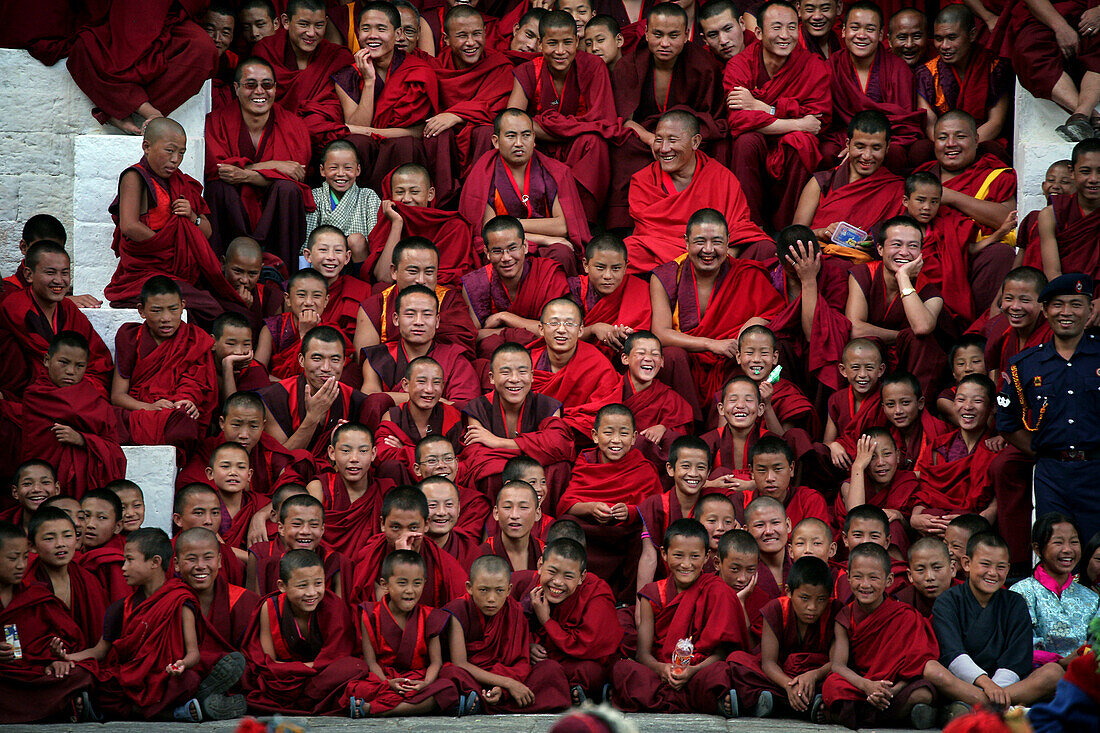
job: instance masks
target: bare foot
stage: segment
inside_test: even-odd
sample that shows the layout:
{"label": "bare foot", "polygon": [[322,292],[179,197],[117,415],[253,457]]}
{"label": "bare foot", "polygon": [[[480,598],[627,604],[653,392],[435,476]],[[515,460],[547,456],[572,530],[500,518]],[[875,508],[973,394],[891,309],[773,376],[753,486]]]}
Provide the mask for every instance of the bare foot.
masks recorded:
{"label": "bare foot", "polygon": [[115,118],[110,118],[107,122],[111,125],[130,135],[142,135],[142,130],[129,118],[122,120]]}

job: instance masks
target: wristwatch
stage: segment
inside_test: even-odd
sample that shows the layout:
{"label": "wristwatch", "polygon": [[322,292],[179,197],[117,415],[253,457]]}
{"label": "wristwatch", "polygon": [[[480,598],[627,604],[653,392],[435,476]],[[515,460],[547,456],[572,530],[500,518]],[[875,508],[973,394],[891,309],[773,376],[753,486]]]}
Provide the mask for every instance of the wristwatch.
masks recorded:
{"label": "wristwatch", "polygon": [[195,222],[196,226],[201,226],[201,222],[202,216],[199,214],[196,218]]}
{"label": "wristwatch", "polygon": [[900,290],[900,297],[905,297],[912,294],[916,292],[915,288],[911,287],[907,287]]}

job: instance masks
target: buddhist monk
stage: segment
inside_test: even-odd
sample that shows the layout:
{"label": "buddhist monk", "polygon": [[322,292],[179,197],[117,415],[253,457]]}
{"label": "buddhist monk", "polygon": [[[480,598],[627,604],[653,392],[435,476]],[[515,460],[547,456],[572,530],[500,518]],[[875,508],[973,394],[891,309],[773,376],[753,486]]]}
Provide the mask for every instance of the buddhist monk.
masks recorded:
{"label": "buddhist monk", "polygon": [[131,117],[135,115],[144,121],[168,115],[198,92],[216,68],[219,55],[214,43],[198,23],[207,4],[190,0],[160,0],[150,3],[139,0],[113,0],[92,7],[83,27],[79,30],[68,53],[67,67],[75,82],[93,102],[93,116],[102,124],[110,124],[129,134],[141,134],[142,129]]}
{"label": "buddhist monk", "polygon": [[[49,214],[37,214],[28,218],[22,228],[19,246],[21,261],[12,274],[0,281],[0,301],[12,292],[24,289],[28,286],[28,281],[24,278],[25,258],[30,246],[40,241],[47,240],[65,246],[67,239],[67,234],[63,225],[57,218]],[[81,307],[97,307],[103,303],[89,296],[70,296],[70,297],[91,298],[88,302],[77,303]]]}
{"label": "buddhist monk", "polygon": [[1038,227],[1043,272],[1049,280],[1066,272],[1082,272],[1092,275],[1100,273],[1100,260],[1097,256],[1096,247],[1100,218],[1100,189],[1095,180],[1100,170],[1100,140],[1088,139],[1076,144],[1073,149],[1072,160],[1075,194],[1054,196],[1051,204],[1041,211],[1038,218]]}
{"label": "buddhist monk", "polygon": [[347,238],[340,229],[332,225],[320,225],[311,232],[302,251],[306,263],[326,279],[328,302],[320,316],[321,321],[340,330],[349,344],[353,340],[360,303],[371,295],[371,288],[362,280],[345,273],[345,268],[350,264],[351,254]]}
{"label": "buddhist monk", "polygon": [[647,286],[643,279],[626,273],[628,262],[627,250],[622,240],[612,234],[602,234],[592,239],[587,245],[583,262],[585,276],[569,280],[571,295],[584,311],[584,326],[581,332],[581,339],[593,342],[610,358],[622,348],[624,340],[637,330],[648,330],[651,326],[651,308]]}
{"label": "buddhist monk", "polygon": [[624,42],[620,27],[613,17],[609,15],[596,15],[586,25],[584,33],[584,50],[593,55],[602,59],[607,66],[609,73],[613,73],[616,65],[622,57],[622,49]]}
{"label": "buddhist monk", "polygon": [[264,265],[263,250],[257,241],[249,237],[238,237],[228,243],[222,265],[221,274],[236,296],[233,300],[223,298],[225,308],[240,314],[247,319],[254,338],[258,336],[264,320],[280,313],[283,303],[283,292],[278,282],[268,278],[260,280]]}
{"label": "buddhist monk", "polygon": [[256,345],[256,360],[268,370],[273,381],[295,376],[302,371],[298,361],[301,339],[314,327],[322,322],[321,314],[328,308],[328,288],[324,277],[311,267],[296,272],[287,280],[284,301],[286,311],[265,320]]}
{"label": "buddhist monk", "polygon": [[773,247],[768,237],[752,219],[749,204],[738,180],[725,166],[699,150],[702,143],[699,120],[690,113],[679,109],[663,114],[655,129],[651,151],[654,162],[632,175],[629,192],[629,214],[634,223],[633,233],[625,241],[629,256],[628,272],[645,273],[685,254],[683,231],[690,215],[701,208],[712,208],[722,213],[730,229],[730,244],[740,248],[740,256],[755,257],[761,251]]}
{"label": "buddhist monk", "polygon": [[701,140],[706,144],[725,137],[725,107],[722,101],[721,82],[721,64],[703,48],[689,41],[687,14],[678,4],[665,2],[655,5],[647,12],[644,41],[626,53],[616,65],[612,80],[617,114],[623,120],[624,136],[611,150],[612,183],[609,192],[606,226],[612,228],[630,226],[627,198],[630,177],[650,163],[655,129],[661,115],[674,109],[687,110],[699,120]]}
{"label": "buddhist monk", "polygon": [[547,12],[548,8],[532,6],[529,10],[518,18],[512,28],[503,28],[501,41],[497,47],[504,51],[515,67],[533,58],[528,54],[539,54],[541,50],[539,35],[539,24]]}
{"label": "buddhist monk", "polygon": [[305,181],[305,167],[309,162],[308,130],[302,120],[275,102],[276,74],[271,63],[250,57],[238,65],[234,85],[237,101],[209,114],[206,121],[205,197],[210,208],[211,241],[216,251],[222,252],[229,242],[239,236],[251,236],[268,252],[276,256],[292,271],[298,268],[298,250],[305,238],[305,210],[314,208],[313,200]]}
{"label": "buddhist monk", "polygon": [[842,4],[839,0],[799,0],[796,4],[800,25],[799,43],[813,54],[827,60],[831,59],[833,54],[841,52],[843,48],[837,26],[841,16]]}
{"label": "buddhist monk", "polygon": [[724,86],[729,114],[729,128],[733,137],[732,168],[743,188],[754,219],[758,224],[772,223],[779,229],[791,221],[799,192],[821,159],[817,134],[830,123],[832,106],[829,85],[829,71],[826,62],[798,44],[799,21],[796,9],[784,0],[769,0],[759,10],[761,43],[731,59],[724,72]]}
{"label": "buddhist monk", "polygon": [[[1041,209],[1027,213],[1020,222],[1017,234],[1017,249],[1022,251],[1017,253],[1016,263],[1036,267],[1041,267],[1041,260],[1037,222]],[[1073,181],[1073,166],[1069,159],[1054,161],[1048,168],[1041,189],[1045,201],[1048,206],[1052,201],[1052,196],[1056,194],[1071,194],[1075,192]]]}
{"label": "buddhist monk", "polygon": [[240,59],[239,55],[229,49],[235,37],[236,24],[235,11],[233,6],[220,0],[211,3],[202,19],[201,26],[214,42],[218,55],[218,61],[212,77],[212,107],[216,108],[233,101],[232,81],[236,66]]}
{"label": "buddhist monk", "polygon": [[516,79],[506,107],[523,109],[534,118],[536,139],[545,143],[543,149],[549,155],[567,164],[577,178],[587,220],[594,221],[605,200],[610,179],[607,139],[618,132],[619,127],[607,68],[600,59],[585,53],[579,53],[575,19],[566,12],[558,10],[547,13],[539,23],[541,56],[523,64],[515,70]]}
{"label": "buddhist monk", "polygon": [[271,0],[243,0],[238,4],[237,23],[242,50],[250,53],[254,45],[264,38],[274,34],[281,26],[281,17]]}
{"label": "buddhist monk", "polygon": [[704,41],[711,52],[723,65],[730,59],[744,50],[749,40],[745,34],[745,27],[738,10],[731,0],[716,0],[707,3],[699,10],[698,17]]}
{"label": "buddhist monk", "polygon": [[468,220],[483,224],[498,215],[509,215],[519,220],[524,229],[524,238],[531,254],[548,258],[559,264],[567,276],[576,276],[578,254],[591,236],[574,175],[568,166],[536,150],[536,137],[533,119],[524,111],[510,108],[495,117],[491,139],[492,149],[475,162],[463,187],[459,210]]}
{"label": "buddhist monk", "polygon": [[915,8],[905,8],[890,17],[886,39],[889,50],[904,61],[912,70],[925,63],[928,46],[929,29],[926,14]]}

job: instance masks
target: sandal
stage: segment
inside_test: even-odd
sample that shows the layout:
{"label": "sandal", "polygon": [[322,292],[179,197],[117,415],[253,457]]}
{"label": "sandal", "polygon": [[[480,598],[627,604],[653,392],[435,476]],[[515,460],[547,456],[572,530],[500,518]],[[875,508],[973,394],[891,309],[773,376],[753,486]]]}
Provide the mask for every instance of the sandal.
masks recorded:
{"label": "sandal", "polygon": [[201,723],[203,719],[200,703],[197,698],[192,698],[176,708],[173,712],[173,717],[176,721],[196,723]]}
{"label": "sandal", "polygon": [[739,717],[739,706],[737,693],[735,689],[731,689],[719,698],[718,703],[719,714],[725,718],[730,719]]}
{"label": "sandal", "polygon": [[1078,142],[1095,136],[1089,117],[1083,114],[1075,113],[1068,118],[1065,124],[1057,127],[1055,132],[1065,139],[1071,142]]}
{"label": "sandal", "polygon": [[571,702],[574,706],[579,707],[587,700],[587,695],[584,688],[580,685],[573,685],[570,689]]}
{"label": "sandal", "polygon": [[764,718],[770,716],[774,709],[775,703],[774,697],[772,691],[764,690],[759,695],[754,711],[754,716],[758,718]]}
{"label": "sandal", "polygon": [[819,694],[814,697],[810,710],[810,718],[813,723],[818,724],[826,724],[826,711],[822,694]]}
{"label": "sandal", "polygon": [[[369,716],[369,704],[365,699],[352,696],[349,699],[349,717],[352,719],[361,719]],[[462,699],[460,698],[459,705],[461,709]]]}
{"label": "sandal", "polygon": [[461,700],[460,705],[461,710],[460,717],[479,714],[481,710],[480,698],[476,692],[470,692]]}

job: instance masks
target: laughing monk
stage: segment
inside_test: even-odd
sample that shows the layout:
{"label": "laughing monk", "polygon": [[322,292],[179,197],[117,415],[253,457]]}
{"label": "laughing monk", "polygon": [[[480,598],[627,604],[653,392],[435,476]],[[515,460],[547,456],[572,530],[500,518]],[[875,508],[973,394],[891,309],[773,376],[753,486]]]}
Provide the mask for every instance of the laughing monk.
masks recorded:
{"label": "laughing monk", "polygon": [[1100,140],[1090,138],[1075,145],[1072,154],[1072,168],[1076,194],[1053,197],[1051,204],[1040,212],[1038,222],[1042,268],[1049,280],[1065,272],[1083,272],[1094,277],[1100,273],[1100,260],[1096,246],[1100,225],[1100,195],[1092,184],[1096,173],[1100,168]]}
{"label": "laughing monk", "polygon": [[617,113],[623,121],[624,135],[617,145],[611,147],[612,184],[609,192],[606,224],[609,228],[626,227],[631,223],[627,206],[627,193],[630,177],[650,163],[656,123],[664,113],[676,109],[691,112],[699,121],[703,141],[708,143],[725,138],[725,107],[722,100],[721,65],[703,46],[689,42],[687,13],[676,3],[662,2],[647,11],[644,42],[624,54],[615,66],[612,78]]}
{"label": "laughing monk", "polygon": [[687,111],[673,110],[662,115],[656,126],[651,149],[654,162],[631,176],[629,195],[629,211],[635,230],[625,241],[629,255],[628,272],[643,273],[682,256],[685,251],[683,232],[690,213],[705,207],[720,211],[730,227],[730,244],[740,248],[741,257],[766,259],[757,255],[774,247],[765,233],[752,221],[748,203],[738,179],[722,164],[699,150],[702,140],[699,119]]}
{"label": "laughing monk", "polygon": [[784,0],[768,0],[759,11],[761,43],[731,59],[724,72],[724,84],[729,110],[729,129],[733,137],[732,168],[743,188],[755,221],[759,224],[770,222],[779,228],[791,222],[799,192],[821,159],[817,134],[829,124],[832,108],[829,86],[829,68],[826,62],[798,44],[798,16],[794,7]]}

